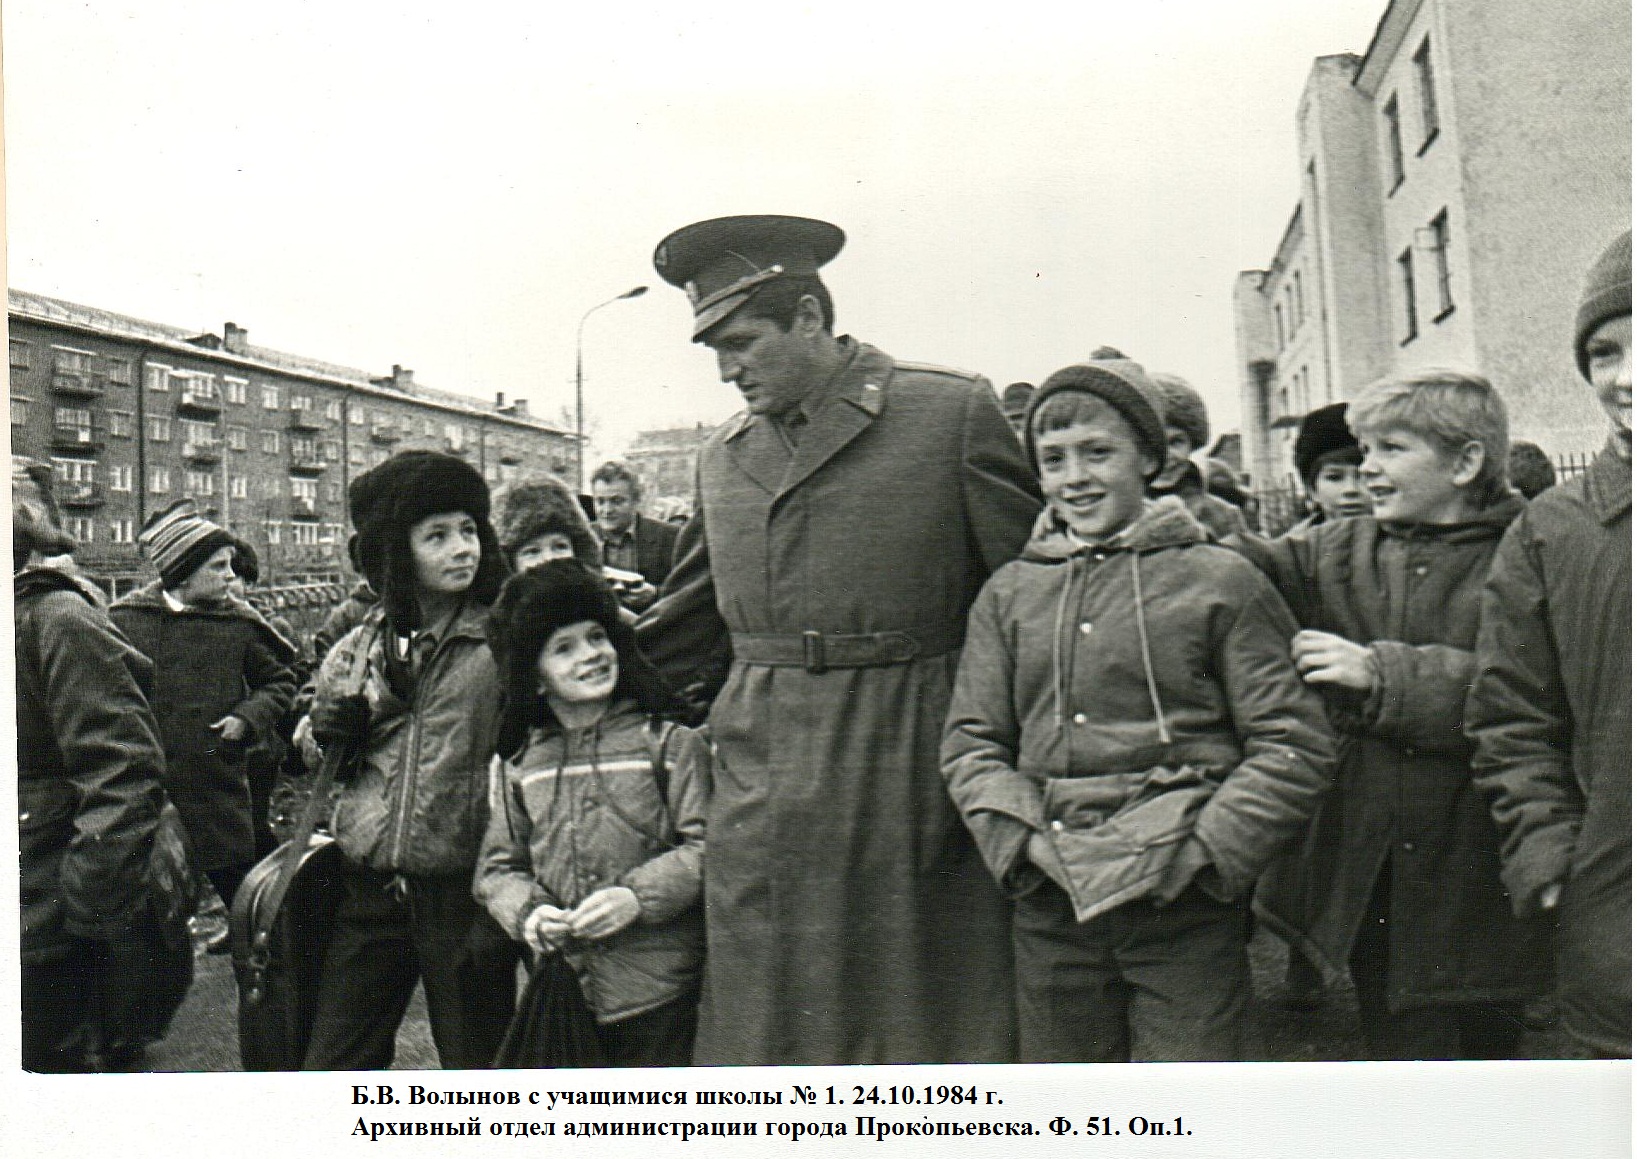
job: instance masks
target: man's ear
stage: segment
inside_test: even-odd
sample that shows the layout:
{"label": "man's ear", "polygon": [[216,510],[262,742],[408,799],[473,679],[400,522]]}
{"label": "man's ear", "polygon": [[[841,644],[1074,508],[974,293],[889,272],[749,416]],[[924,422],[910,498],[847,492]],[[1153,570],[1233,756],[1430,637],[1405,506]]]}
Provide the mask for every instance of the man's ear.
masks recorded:
{"label": "man's ear", "polygon": [[798,300],[793,320],[793,326],[803,337],[812,338],[823,332],[824,328],[823,309],[814,295],[804,295]]}
{"label": "man's ear", "polygon": [[1486,453],[1483,444],[1476,440],[1469,440],[1454,453],[1451,463],[1452,470],[1451,479],[1454,485],[1460,487],[1470,486],[1481,474],[1486,464]]}

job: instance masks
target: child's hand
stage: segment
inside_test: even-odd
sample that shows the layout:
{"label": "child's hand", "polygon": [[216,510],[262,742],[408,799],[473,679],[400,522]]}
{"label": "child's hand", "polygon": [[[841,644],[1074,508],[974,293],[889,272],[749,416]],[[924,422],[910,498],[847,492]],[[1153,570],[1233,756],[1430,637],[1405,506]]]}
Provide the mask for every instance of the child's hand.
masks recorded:
{"label": "child's hand", "polygon": [[568,912],[548,904],[542,904],[530,913],[524,924],[523,934],[524,942],[539,954],[558,949],[571,933],[568,923]]}
{"label": "child's hand", "polygon": [[1314,630],[1302,630],[1292,639],[1291,656],[1304,681],[1310,684],[1329,684],[1369,693],[1376,687],[1379,675],[1374,655],[1369,648],[1333,634]]}
{"label": "child's hand", "polygon": [[566,916],[570,931],[574,936],[589,940],[600,940],[611,936],[633,923],[640,914],[640,904],[634,892],[627,887],[615,886],[596,891],[584,899],[574,911]]}
{"label": "child's hand", "polygon": [[1544,887],[1540,892],[1538,899],[1539,909],[1547,912],[1555,910],[1559,904],[1563,887],[1561,882],[1555,882]]}
{"label": "child's hand", "polygon": [[240,743],[246,739],[250,730],[250,726],[243,718],[229,714],[209,726],[211,730],[220,733],[223,740],[228,743]]}

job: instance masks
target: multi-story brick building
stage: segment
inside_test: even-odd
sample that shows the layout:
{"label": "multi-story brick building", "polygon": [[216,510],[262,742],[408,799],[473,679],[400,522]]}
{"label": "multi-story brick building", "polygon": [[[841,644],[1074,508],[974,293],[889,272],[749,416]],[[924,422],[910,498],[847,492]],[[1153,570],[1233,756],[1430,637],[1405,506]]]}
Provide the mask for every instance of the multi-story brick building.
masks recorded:
{"label": "multi-story brick building", "polygon": [[1347,398],[1383,374],[1433,366],[1472,368],[1491,378],[1507,400],[1515,434],[1560,455],[1596,447],[1603,425],[1595,401],[1576,379],[1568,348],[1572,315],[1585,267],[1630,219],[1630,6],[1623,0],[1544,6],[1523,0],[1390,0],[1366,53],[1316,59],[1297,109],[1300,197],[1269,268],[1241,273],[1234,288],[1246,467],[1259,489],[1288,479],[1295,423],[1311,408]]}
{"label": "multi-story brick building", "polygon": [[264,583],[336,582],[346,570],[346,487],[351,478],[404,448],[430,448],[463,455],[494,485],[522,473],[549,471],[565,478],[572,473],[574,435],[531,416],[524,400],[487,408],[475,398],[422,387],[399,365],[387,377],[249,345],[247,330],[228,322],[221,335],[191,331],[14,290],[8,292],[12,451],[52,462],[66,522],[83,546],[76,556],[85,570],[121,594],[147,574],[134,542],[146,518],[184,495],[254,545],[261,557]]}
{"label": "multi-story brick building", "polygon": [[694,497],[694,475],[699,448],[715,427],[702,423],[692,426],[640,432],[624,457],[636,472],[643,485],[645,507],[659,517],[667,517],[677,511],[690,512]]}

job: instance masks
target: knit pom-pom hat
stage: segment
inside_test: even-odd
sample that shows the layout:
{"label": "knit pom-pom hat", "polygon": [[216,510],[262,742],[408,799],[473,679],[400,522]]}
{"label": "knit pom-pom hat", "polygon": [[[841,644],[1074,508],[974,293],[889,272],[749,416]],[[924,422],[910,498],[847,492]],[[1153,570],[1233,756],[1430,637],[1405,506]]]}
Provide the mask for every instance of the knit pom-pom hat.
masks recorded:
{"label": "knit pom-pom hat", "polygon": [[1193,450],[1199,450],[1209,441],[1210,429],[1207,412],[1203,399],[1195,388],[1180,376],[1164,372],[1154,372],[1149,376],[1162,402],[1161,418],[1164,424],[1178,428],[1186,434]]}
{"label": "knit pom-pom hat", "polygon": [[[1069,391],[1079,391],[1102,399],[1122,415],[1131,427],[1141,450],[1148,454],[1154,464],[1150,480],[1163,469],[1168,454],[1162,416],[1163,408],[1157,391],[1142,366],[1109,347],[1097,350],[1091,360],[1060,369],[1047,378],[1032,401],[1025,422],[1025,447],[1032,467],[1039,473],[1035,426],[1040,409],[1054,396]],[[1113,357],[1096,357],[1106,353]]]}
{"label": "knit pom-pom hat", "polygon": [[1586,344],[1592,333],[1608,319],[1631,313],[1631,252],[1632,232],[1628,229],[1609,245],[1589,270],[1575,321],[1574,353],[1581,375],[1590,379]]}

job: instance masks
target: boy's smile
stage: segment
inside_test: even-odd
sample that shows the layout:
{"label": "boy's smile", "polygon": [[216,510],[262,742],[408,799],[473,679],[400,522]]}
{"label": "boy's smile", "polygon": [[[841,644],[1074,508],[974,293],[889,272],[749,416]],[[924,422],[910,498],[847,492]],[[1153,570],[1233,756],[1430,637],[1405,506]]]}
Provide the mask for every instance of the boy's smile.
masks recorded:
{"label": "boy's smile", "polygon": [[548,700],[571,704],[591,703],[608,699],[612,695],[618,679],[618,660],[616,651],[603,626],[595,621],[585,620],[557,629],[546,641],[536,662],[542,688]]}
{"label": "boy's smile", "polygon": [[1126,527],[1141,510],[1147,486],[1145,476],[1152,465],[1138,447],[1137,441],[1126,419],[1101,400],[1088,400],[1096,403],[1089,416],[1062,429],[1038,433],[1035,443],[1043,490],[1050,505],[1077,536],[1091,541],[1108,537]]}
{"label": "boy's smile", "polygon": [[1609,319],[1592,332],[1586,343],[1588,375],[1603,408],[1612,421],[1617,432],[1629,439],[1631,427],[1631,315],[1625,315]]}

